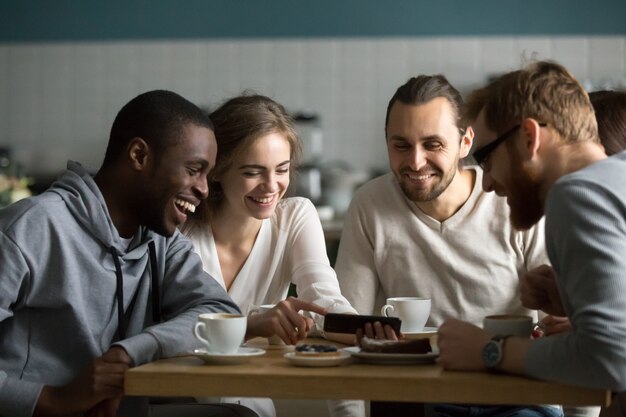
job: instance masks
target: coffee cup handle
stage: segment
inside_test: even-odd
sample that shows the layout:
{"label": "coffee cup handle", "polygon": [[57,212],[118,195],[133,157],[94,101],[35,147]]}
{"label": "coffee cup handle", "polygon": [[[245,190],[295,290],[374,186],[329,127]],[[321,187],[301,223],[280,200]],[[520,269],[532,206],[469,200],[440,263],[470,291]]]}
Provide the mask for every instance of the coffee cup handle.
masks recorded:
{"label": "coffee cup handle", "polygon": [[392,317],[388,314],[388,310],[394,311],[394,309],[393,305],[384,305],[381,309],[381,315],[382,315],[386,317]]}
{"label": "coffee cup handle", "polygon": [[202,326],[203,329],[205,327],[205,323],[201,322],[197,322],[194,327],[194,334],[196,338],[203,342],[206,346],[210,346],[210,344],[208,340],[204,338],[200,335],[199,330]]}

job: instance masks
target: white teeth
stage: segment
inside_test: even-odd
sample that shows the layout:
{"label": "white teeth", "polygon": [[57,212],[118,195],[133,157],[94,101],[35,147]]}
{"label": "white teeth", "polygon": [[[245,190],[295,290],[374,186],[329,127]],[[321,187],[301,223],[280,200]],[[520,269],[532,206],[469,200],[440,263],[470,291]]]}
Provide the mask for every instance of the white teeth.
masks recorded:
{"label": "white teeth", "polygon": [[260,203],[265,204],[271,202],[273,199],[273,197],[249,197],[253,200]]}
{"label": "white teeth", "polygon": [[430,174],[426,175],[422,175],[418,176],[410,174],[408,174],[409,178],[412,180],[417,180],[422,181],[427,179],[430,178],[431,175]]}
{"label": "white teeth", "polygon": [[174,202],[179,206],[183,208],[183,209],[192,213],[195,213],[196,206],[191,203],[188,202],[180,199],[175,199]]}

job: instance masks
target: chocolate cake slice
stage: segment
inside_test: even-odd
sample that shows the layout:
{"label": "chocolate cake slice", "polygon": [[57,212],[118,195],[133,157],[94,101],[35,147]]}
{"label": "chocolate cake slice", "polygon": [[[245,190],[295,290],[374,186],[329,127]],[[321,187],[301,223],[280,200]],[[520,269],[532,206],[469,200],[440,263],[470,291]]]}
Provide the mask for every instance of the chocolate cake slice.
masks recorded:
{"label": "chocolate cake slice", "polygon": [[395,353],[424,354],[432,352],[429,338],[419,339],[401,340],[397,341],[380,339],[373,339],[366,337],[362,337],[360,345],[362,351],[373,353]]}

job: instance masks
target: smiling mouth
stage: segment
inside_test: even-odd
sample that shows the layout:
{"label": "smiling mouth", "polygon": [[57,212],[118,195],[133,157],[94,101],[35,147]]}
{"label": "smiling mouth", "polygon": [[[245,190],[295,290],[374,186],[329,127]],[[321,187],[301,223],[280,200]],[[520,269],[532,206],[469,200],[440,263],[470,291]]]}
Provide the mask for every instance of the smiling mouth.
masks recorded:
{"label": "smiling mouth", "polygon": [[436,176],[435,175],[434,173],[424,174],[420,174],[408,172],[405,172],[405,176],[411,181],[425,181],[432,177]]}
{"label": "smiling mouth", "polygon": [[270,203],[274,200],[275,196],[267,197],[254,197],[250,196],[247,198],[249,198],[255,202],[261,204],[266,204]]}
{"label": "smiling mouth", "polygon": [[181,212],[186,213],[186,212],[195,213],[196,207],[195,205],[189,202],[185,201],[181,199],[176,198],[175,197],[174,202],[177,207]]}

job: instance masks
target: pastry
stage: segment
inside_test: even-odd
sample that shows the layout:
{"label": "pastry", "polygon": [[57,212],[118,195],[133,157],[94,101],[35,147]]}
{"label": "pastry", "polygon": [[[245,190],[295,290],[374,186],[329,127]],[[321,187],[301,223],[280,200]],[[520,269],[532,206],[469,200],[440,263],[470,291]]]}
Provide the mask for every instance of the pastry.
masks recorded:
{"label": "pastry", "polygon": [[295,352],[296,356],[315,357],[327,357],[340,356],[340,353],[335,346],[331,345],[313,344],[300,344],[295,347]]}
{"label": "pastry", "polygon": [[424,354],[432,351],[429,339],[407,339],[398,341],[381,339],[373,339],[366,337],[361,338],[360,346],[362,351],[374,353],[403,353]]}

